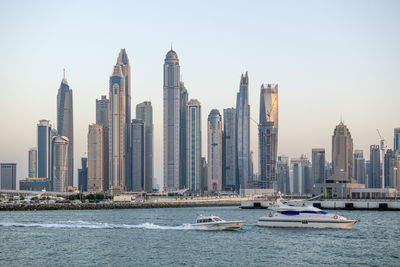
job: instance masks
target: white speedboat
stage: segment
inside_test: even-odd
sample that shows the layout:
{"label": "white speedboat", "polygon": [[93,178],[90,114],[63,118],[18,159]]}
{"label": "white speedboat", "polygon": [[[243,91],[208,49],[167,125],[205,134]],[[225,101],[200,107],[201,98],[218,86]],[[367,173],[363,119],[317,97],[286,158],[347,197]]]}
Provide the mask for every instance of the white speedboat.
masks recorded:
{"label": "white speedboat", "polygon": [[327,212],[311,206],[307,206],[304,204],[300,206],[298,205],[294,206],[285,204],[281,202],[277,201],[275,205],[270,208],[274,211],[273,213],[269,212],[267,216],[259,218],[257,225],[267,227],[292,227],[315,228],[334,228],[349,229],[359,220],[354,220],[348,219],[342,215],[331,214]]}
{"label": "white speedboat", "polygon": [[197,219],[195,224],[190,224],[191,229],[204,230],[236,230],[238,229],[245,224],[245,221],[226,221],[217,216],[209,216],[200,215]]}

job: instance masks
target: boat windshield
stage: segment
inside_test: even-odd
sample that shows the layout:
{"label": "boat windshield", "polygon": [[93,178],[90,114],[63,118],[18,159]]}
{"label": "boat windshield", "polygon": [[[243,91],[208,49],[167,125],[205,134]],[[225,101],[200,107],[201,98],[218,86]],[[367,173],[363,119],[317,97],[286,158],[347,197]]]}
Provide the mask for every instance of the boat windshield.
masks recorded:
{"label": "boat windshield", "polygon": [[216,221],[221,221],[223,220],[217,217],[214,217],[213,220]]}

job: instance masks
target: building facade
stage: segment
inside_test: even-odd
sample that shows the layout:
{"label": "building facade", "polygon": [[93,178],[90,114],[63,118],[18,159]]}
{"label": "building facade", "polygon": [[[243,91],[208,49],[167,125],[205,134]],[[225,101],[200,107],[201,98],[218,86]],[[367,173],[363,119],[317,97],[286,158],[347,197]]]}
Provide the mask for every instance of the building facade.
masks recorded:
{"label": "building facade", "polygon": [[237,149],[237,172],[239,183],[240,189],[247,189],[250,178],[250,166],[249,168],[250,160],[250,108],[248,100],[248,87],[249,85],[248,74],[246,71],[246,74],[241,76],[240,86],[240,90],[237,94],[236,111],[237,127],[236,139]]}
{"label": "building facade", "polygon": [[16,190],[16,163],[0,163],[0,189],[12,190]]}
{"label": "building facade", "polygon": [[313,180],[312,185],[316,184],[317,183],[324,183],[326,178],[325,175],[325,149],[323,148],[313,148],[312,151],[312,176]]}
{"label": "building facade", "polygon": [[25,178],[27,179],[20,180],[19,183],[19,190],[28,191],[40,191],[44,190],[46,191],[50,191],[50,180],[47,178]]}
{"label": "building facade", "polygon": [[68,152],[69,146],[69,141],[67,137],[63,136],[54,136],[52,142],[52,160],[53,166],[51,184],[52,182],[52,191],[59,192],[66,192],[68,188],[68,180],[69,156],[68,158],[69,150]]}
{"label": "building facade", "polygon": [[166,55],[164,64],[163,103],[163,150],[164,154],[163,161],[164,185],[164,191],[174,191],[179,190],[180,186],[179,182],[180,178],[180,118],[180,71],[179,60],[176,52],[171,49]]}
{"label": "building facade", "polygon": [[51,178],[51,161],[52,157],[51,152],[52,138],[51,129],[51,125],[48,120],[40,120],[37,126],[37,138],[38,160],[37,166],[38,170],[38,178]]}
{"label": "building facade", "polygon": [[368,181],[368,188],[381,188],[381,177],[380,179],[381,171],[380,154],[380,150],[379,145],[371,145],[370,148],[370,158],[369,162]]}
{"label": "building facade", "polygon": [[104,191],[103,187],[104,181],[104,161],[103,157],[104,149],[104,130],[102,125],[96,124],[91,124],[88,128],[88,164],[87,187],[87,192],[100,192]]}
{"label": "building facade", "polygon": [[277,191],[285,194],[290,192],[290,181],[289,162],[289,158],[286,156],[278,156],[277,167]]}
{"label": "building facade", "polygon": [[353,159],[353,178],[360,184],[366,184],[366,175],[365,160],[363,154],[363,150],[354,150]]}
{"label": "building facade", "polygon": [[78,190],[81,192],[87,192],[88,176],[88,168],[87,164],[88,158],[84,157],[82,157],[81,160],[81,167],[82,168],[78,169]]}
{"label": "building facade", "polygon": [[144,121],[140,119],[132,119],[131,130],[131,178],[129,184],[129,190],[136,192],[140,192],[144,190],[145,186],[145,136]]}
{"label": "building facade", "polygon": [[237,192],[239,188],[239,183],[237,173],[237,157],[236,134],[237,132],[236,109],[234,108],[223,109],[223,157],[222,176],[223,174],[222,182],[224,191],[230,191]]}
{"label": "building facade", "polygon": [[37,170],[38,158],[38,153],[37,148],[31,148],[28,152],[28,177],[31,178],[37,178],[38,174]]}
{"label": "building facade", "polygon": [[186,176],[187,180],[185,184],[188,189],[192,192],[201,192],[201,153],[202,149],[201,120],[201,107],[200,102],[196,99],[191,99],[187,105],[186,124],[186,137],[187,135],[186,144],[187,151],[186,156],[187,156],[186,165],[187,163],[186,172]]}
{"label": "building facade", "polygon": [[351,180],[353,173],[353,141],[350,132],[346,126],[341,121],[336,127],[333,134],[332,139],[332,161],[333,175],[329,178],[329,182],[349,183],[353,182]]}
{"label": "building facade", "polygon": [[190,187],[187,184],[187,133],[186,135],[187,127],[187,111],[188,97],[188,93],[186,88],[183,82],[180,82],[180,138],[180,143],[179,147],[180,151],[179,153],[180,165],[180,175],[179,186],[181,189]]}
{"label": "building facade", "polygon": [[96,124],[103,126],[103,138],[104,142],[103,149],[103,175],[104,177],[103,188],[104,192],[109,190],[109,157],[109,108],[110,102],[104,94],[100,99],[96,99]]}
{"label": "building facade", "polygon": [[400,128],[394,128],[394,149],[392,150],[396,151],[400,151]]}
{"label": "building facade", "polygon": [[68,144],[68,177],[67,182],[68,186],[73,186],[74,167],[73,138],[73,93],[69,86],[67,81],[65,77],[65,71],[64,76],[58,90],[57,99],[57,130],[59,135],[67,137],[69,141]]}
{"label": "building facade", "polygon": [[153,121],[153,109],[150,101],[146,101],[141,103],[136,106],[136,119],[142,119],[144,123],[145,138],[144,136],[145,146],[144,160],[145,164],[145,181],[144,190],[149,193],[152,192],[153,188],[154,158],[153,160],[153,128],[154,130]]}
{"label": "building facade", "polygon": [[208,185],[207,185],[209,193],[219,193],[222,189],[222,119],[220,114],[217,109],[212,109],[208,117],[208,172]]}

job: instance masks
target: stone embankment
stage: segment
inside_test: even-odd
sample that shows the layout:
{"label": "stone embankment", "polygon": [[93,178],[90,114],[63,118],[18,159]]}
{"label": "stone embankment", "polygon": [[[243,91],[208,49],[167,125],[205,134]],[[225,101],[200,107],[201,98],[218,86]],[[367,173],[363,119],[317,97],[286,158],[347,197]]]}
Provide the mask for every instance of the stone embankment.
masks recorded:
{"label": "stone embankment", "polygon": [[126,202],[82,203],[51,203],[53,204],[45,203],[0,203],[0,211],[7,211],[50,210],[70,210],[103,209],[125,209],[148,208],[178,208],[201,207],[212,207],[235,206],[240,206],[240,200],[223,200],[219,201],[179,201],[157,202]]}

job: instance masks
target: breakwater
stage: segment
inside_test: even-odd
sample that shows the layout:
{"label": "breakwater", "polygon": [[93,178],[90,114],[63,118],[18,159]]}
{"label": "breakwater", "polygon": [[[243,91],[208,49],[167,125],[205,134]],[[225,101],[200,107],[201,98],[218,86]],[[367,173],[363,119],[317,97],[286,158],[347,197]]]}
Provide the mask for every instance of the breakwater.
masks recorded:
{"label": "breakwater", "polygon": [[178,208],[201,207],[212,207],[235,206],[240,206],[240,200],[224,200],[220,201],[179,201],[157,202],[122,202],[100,203],[15,203],[0,203],[0,211],[6,211],[49,210],[75,210],[98,209],[135,209],[158,208]]}

